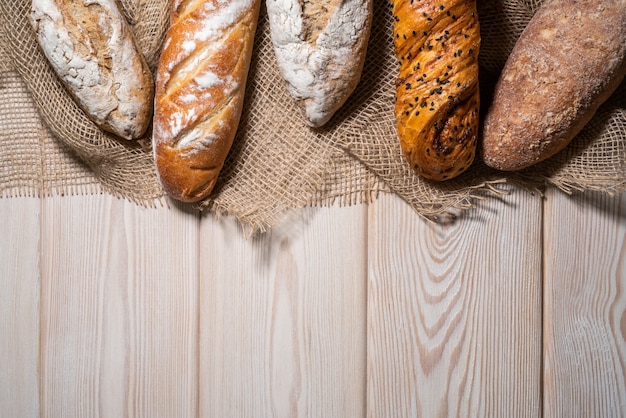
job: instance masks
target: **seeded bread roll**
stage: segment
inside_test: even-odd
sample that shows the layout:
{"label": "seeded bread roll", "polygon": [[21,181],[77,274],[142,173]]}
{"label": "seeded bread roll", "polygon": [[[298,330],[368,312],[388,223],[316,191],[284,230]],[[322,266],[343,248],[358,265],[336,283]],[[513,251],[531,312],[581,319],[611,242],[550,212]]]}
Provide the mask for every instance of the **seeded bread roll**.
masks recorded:
{"label": "seeded bread roll", "polygon": [[537,11],[517,42],[503,70],[496,87],[493,101],[485,117],[482,152],[484,160],[489,166],[502,170],[519,170],[549,158],[564,148],[594,115],[600,105],[607,99],[623,80],[626,70],[626,0],[554,0],[546,3]]}
{"label": "seeded bread roll", "polygon": [[372,15],[372,0],[313,0],[309,1],[289,0],[267,0],[266,4],[269,18],[271,35],[279,68],[286,82],[289,92],[303,112],[307,124],[316,127],[324,125],[345,102],[355,89],[360,79],[365,58],[370,31]]}
{"label": "seeded bread roll", "polygon": [[187,202],[195,202],[206,198],[213,189],[236,134],[242,110],[246,83],[251,57],[260,4],[260,0],[174,0],[171,15],[171,26],[168,31],[157,71],[153,143],[157,172],[164,189],[174,199]]}
{"label": "seeded bread roll", "polygon": [[102,129],[127,139],[139,138],[146,130],[152,117],[154,87],[152,75],[136,44],[130,28],[113,0],[33,0],[30,21],[36,32],[41,49],[67,90],[89,118]]}
{"label": "seeded bread roll", "polygon": [[458,176],[470,166],[475,156],[479,117],[478,57],[480,45],[479,23],[474,0],[393,0],[395,52],[400,63],[400,72],[396,82],[396,100],[395,113],[401,147],[410,165],[423,177],[433,180],[442,181]]}

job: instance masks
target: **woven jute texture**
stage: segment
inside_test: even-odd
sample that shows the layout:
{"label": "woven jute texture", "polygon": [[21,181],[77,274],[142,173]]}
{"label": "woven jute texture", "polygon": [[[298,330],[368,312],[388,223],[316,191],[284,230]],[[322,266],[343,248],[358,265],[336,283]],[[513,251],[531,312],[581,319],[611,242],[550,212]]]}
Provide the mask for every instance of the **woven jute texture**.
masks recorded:
{"label": "woven jute texture", "polygon": [[[393,50],[391,5],[386,0],[374,0],[374,18],[364,71],[358,89],[325,128],[309,129],[287,93],[276,63],[263,2],[246,92],[245,106],[236,139],[212,196],[197,208],[235,215],[248,233],[262,231],[275,224],[290,210],[308,205],[349,204],[371,201],[379,192],[396,193],[424,217],[435,217],[453,208],[468,208],[477,200],[500,193],[500,183],[509,182],[540,191],[547,186],[555,186],[565,191],[594,189],[611,193],[621,191],[626,183],[626,109],[624,84],[600,110],[596,116],[567,149],[551,159],[519,173],[505,174],[489,169],[478,159],[470,169],[458,178],[441,184],[425,181],[414,173],[403,158],[397,138],[393,111],[397,65]],[[102,193],[110,193],[145,206],[168,204],[158,183],[153,165],[149,130],[144,138],[135,142],[121,141],[99,130],[74,103],[54,74],[39,49],[28,19],[30,0],[3,0],[0,6],[0,196]],[[542,1],[538,0],[494,0],[478,2],[482,41],[480,56],[482,105],[486,107],[497,76],[516,40]],[[121,0],[120,5],[151,68],[155,69],[167,27],[170,4],[168,0]]]}

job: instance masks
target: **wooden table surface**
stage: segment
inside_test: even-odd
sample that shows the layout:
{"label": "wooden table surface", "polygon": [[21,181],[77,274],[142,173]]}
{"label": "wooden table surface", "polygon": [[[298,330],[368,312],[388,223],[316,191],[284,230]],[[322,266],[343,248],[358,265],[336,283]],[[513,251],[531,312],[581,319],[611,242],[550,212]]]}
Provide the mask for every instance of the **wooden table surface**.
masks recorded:
{"label": "wooden table surface", "polygon": [[481,202],[477,208],[435,225],[421,219],[400,199],[386,194],[370,205],[302,209],[261,237],[245,240],[237,223],[228,217],[215,218],[175,208],[146,209],[107,195],[68,197],[0,199],[0,417],[400,417],[485,416],[614,417],[626,415],[626,196],[611,197],[592,193],[569,196],[550,188],[544,198],[515,189],[506,197]]}

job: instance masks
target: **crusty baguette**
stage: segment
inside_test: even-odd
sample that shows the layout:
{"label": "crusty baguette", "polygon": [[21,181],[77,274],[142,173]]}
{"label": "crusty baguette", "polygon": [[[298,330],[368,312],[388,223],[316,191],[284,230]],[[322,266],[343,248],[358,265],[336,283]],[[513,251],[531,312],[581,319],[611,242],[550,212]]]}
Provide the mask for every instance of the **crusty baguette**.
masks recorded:
{"label": "crusty baguette", "polygon": [[395,113],[401,147],[410,165],[425,178],[441,181],[456,177],[470,166],[475,156],[479,119],[478,57],[480,45],[479,24],[475,0],[393,0],[395,52],[400,63],[400,72],[396,82],[396,102]]}
{"label": "crusty baguette", "polygon": [[167,33],[157,72],[153,141],[154,153],[158,175],[165,191],[172,197],[180,201],[193,202],[206,198],[213,189],[236,134],[242,110],[246,81],[250,63],[260,4],[259,0],[175,0],[172,7],[170,28]]}
{"label": "crusty baguette", "polygon": [[358,84],[363,68],[370,31],[372,16],[372,0],[267,0],[266,4],[270,25],[270,31],[279,69],[285,81],[289,92],[303,112],[306,124],[315,127],[323,126],[346,101]]}
{"label": "crusty baguette", "polygon": [[567,146],[622,81],[626,72],[626,0],[554,0],[546,3],[537,11],[517,42],[505,65],[497,84],[493,100],[486,114],[483,137],[482,153],[486,164],[497,169],[511,171],[525,168],[548,158]]}
{"label": "crusty baguette", "polygon": [[41,49],[59,78],[81,109],[102,129],[127,139],[138,138],[145,132],[152,118],[154,87],[152,75],[136,44],[131,30],[114,0],[33,0],[30,21],[36,32]]}

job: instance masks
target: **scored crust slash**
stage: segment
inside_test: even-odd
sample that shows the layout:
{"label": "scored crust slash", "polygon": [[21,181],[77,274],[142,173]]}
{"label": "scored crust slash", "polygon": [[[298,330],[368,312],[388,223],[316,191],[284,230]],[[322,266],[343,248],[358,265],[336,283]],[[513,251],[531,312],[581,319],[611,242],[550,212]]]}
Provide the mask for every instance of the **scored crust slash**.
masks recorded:
{"label": "scored crust slash", "polygon": [[260,4],[260,0],[175,0],[172,5],[170,24],[157,70],[153,140],[154,155],[159,179],[165,191],[172,197],[180,201],[195,202],[206,198],[213,189],[236,134],[242,111],[246,82],[250,64]]}
{"label": "scored crust slash", "polygon": [[479,24],[475,0],[393,0],[395,54],[399,61],[400,69],[396,84],[396,99],[395,114],[401,147],[407,160],[414,169],[425,178],[440,181],[454,178],[466,170],[474,160],[478,133],[480,101],[478,79],[478,56],[480,45]]}
{"label": "scored crust slash", "polygon": [[289,92],[302,112],[306,124],[313,127],[319,127],[326,124],[354,91],[360,79],[365,59],[371,26],[372,14],[372,0],[266,0],[272,40],[279,69]]}

